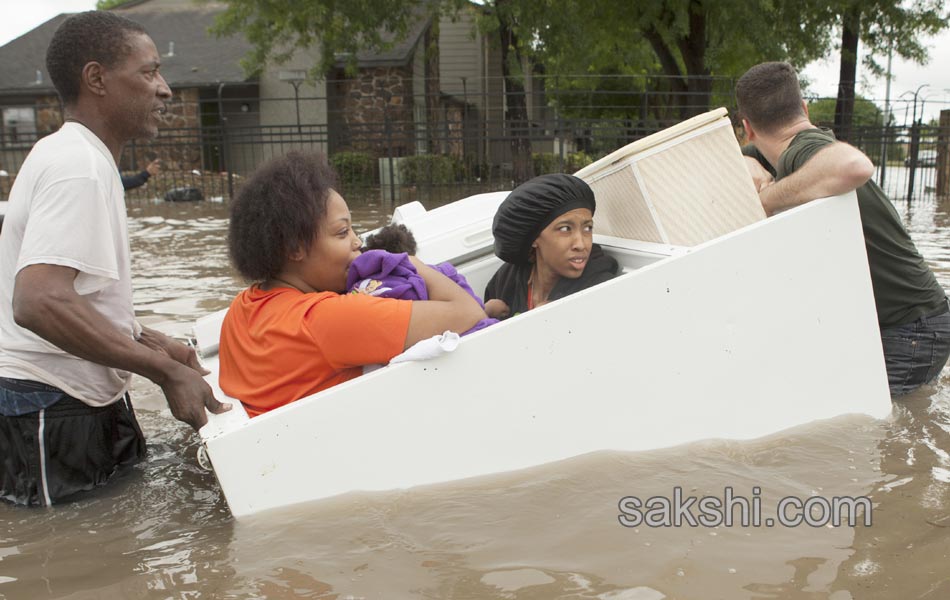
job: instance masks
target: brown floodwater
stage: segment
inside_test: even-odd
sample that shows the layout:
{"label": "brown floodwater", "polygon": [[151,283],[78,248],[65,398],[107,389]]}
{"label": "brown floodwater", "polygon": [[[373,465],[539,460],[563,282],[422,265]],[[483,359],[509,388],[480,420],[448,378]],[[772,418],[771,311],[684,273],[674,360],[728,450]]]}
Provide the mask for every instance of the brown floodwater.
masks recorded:
{"label": "brown floodwater", "polygon": [[[946,370],[938,383],[895,403],[892,418],[880,421],[854,415],[811,424],[747,443],[713,440],[657,451],[634,453],[604,452],[517,472],[389,493],[358,493],[234,521],[212,474],[197,466],[197,435],[171,417],[157,386],[137,378],[133,398],[149,443],[149,459],[113,484],[78,501],[46,509],[23,509],[0,504],[0,599],[319,598],[445,598],[655,600],[666,598],[730,598],[872,599],[950,598],[950,375]],[[213,201],[197,204],[133,203],[129,209],[136,303],[142,323],[184,337],[195,318],[224,307],[243,284],[232,275],[226,255],[227,204]],[[685,495],[722,497],[728,485],[739,495],[752,496],[756,487],[766,516],[782,497],[868,496],[873,503],[871,526],[625,527],[618,522],[618,503],[624,496],[670,496],[678,486]],[[934,266],[942,283],[950,290],[950,204],[929,197],[913,204],[896,204],[921,249]],[[351,206],[357,227],[372,228],[389,218],[388,206],[366,202]],[[302,471],[300,478],[321,476]]]}

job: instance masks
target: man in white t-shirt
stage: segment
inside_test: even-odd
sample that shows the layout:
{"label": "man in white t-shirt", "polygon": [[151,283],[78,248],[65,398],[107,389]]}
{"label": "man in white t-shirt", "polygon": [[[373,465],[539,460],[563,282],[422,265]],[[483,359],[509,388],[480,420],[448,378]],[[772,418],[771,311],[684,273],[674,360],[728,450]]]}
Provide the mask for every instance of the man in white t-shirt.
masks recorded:
{"label": "man in white t-shirt", "polygon": [[132,372],[143,375],[161,386],[174,416],[197,429],[206,422],[205,408],[217,414],[231,407],[215,401],[192,349],[136,322],[133,310],[129,247],[123,189],[116,164],[126,141],[157,135],[159,120],[172,93],[159,72],[160,59],[154,44],[141,26],[114,13],[95,11],[70,16],[56,31],[46,54],[47,69],[66,110],[63,128],[36,143],[16,177],[0,242],[0,498],[19,504],[47,505],[105,483],[115,472],[144,458],[145,441],[134,415],[128,393]]}

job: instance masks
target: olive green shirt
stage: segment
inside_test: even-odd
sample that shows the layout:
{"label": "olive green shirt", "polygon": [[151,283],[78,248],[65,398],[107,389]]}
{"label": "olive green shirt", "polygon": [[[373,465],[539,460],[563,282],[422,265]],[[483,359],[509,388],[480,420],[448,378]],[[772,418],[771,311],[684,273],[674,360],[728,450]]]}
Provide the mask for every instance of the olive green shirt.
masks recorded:
{"label": "olive green shirt", "polygon": [[[936,312],[947,305],[946,295],[932,271],[920,254],[902,223],[898,213],[878,184],[871,180],[856,189],[879,325],[882,329],[911,323],[921,316]],[[755,157],[774,174],[776,182],[799,169],[821,149],[836,140],[830,130],[817,128],[803,131],[797,134],[779,158],[779,164],[773,170],[761,154],[746,147],[743,153]]]}

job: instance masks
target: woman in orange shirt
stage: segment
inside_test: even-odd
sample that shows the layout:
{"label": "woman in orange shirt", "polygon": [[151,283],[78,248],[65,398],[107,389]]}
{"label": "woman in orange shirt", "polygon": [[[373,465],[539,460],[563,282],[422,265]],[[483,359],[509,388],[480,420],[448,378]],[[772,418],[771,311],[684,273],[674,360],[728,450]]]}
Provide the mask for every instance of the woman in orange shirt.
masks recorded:
{"label": "woman in orange shirt", "polygon": [[414,343],[449,330],[462,333],[487,316],[475,300],[454,282],[414,258],[412,263],[425,281],[431,300],[415,302],[344,293],[348,266],[360,252],[361,242],[353,230],[348,205],[336,190],[336,177],[323,156],[291,152],[264,165],[244,184],[232,202],[229,232],[229,252],[233,265],[252,285],[233,300],[223,323],[220,341],[220,387],[226,394],[240,400],[252,417],[361,375],[363,365],[385,363]]}

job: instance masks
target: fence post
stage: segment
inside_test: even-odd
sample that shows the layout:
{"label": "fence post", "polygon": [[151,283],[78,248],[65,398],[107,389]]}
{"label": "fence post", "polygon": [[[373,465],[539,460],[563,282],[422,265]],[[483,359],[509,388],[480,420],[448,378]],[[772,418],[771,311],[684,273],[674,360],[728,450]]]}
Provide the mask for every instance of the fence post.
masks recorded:
{"label": "fence post", "polygon": [[940,111],[936,166],[937,172],[937,194],[938,198],[945,198],[950,196],[950,155],[950,148],[947,147],[950,142],[950,110],[945,109]]}
{"label": "fence post", "polygon": [[565,137],[563,134],[563,129],[561,123],[561,117],[557,106],[555,106],[555,112],[554,137],[558,144],[561,166],[561,170],[564,171],[565,161],[564,149],[565,141]]}
{"label": "fence post", "polygon": [[223,164],[219,165],[219,169],[223,169],[227,172],[228,194],[229,200],[233,199],[233,176],[230,163],[230,147],[227,126],[227,118],[224,113],[223,104],[223,90],[226,84],[220,82],[217,95],[219,119],[220,134],[219,138],[221,142],[221,159]]}
{"label": "fence post", "polygon": [[884,187],[887,167],[887,151],[890,132],[890,125],[885,123],[884,131],[881,142],[882,143],[881,154],[879,178],[878,184],[882,188]]}
{"label": "fence post", "polygon": [[448,111],[448,102],[446,101],[442,108],[443,108],[442,114],[443,122],[443,130],[444,134],[443,141],[440,145],[442,149],[442,154],[452,155],[452,149],[450,145],[450,131]]}
{"label": "fence post", "polygon": [[644,89],[642,96],[642,100],[640,114],[640,120],[636,135],[638,139],[644,136],[647,125],[647,121],[649,116],[649,99],[650,93],[649,89]]}
{"label": "fence post", "polygon": [[384,109],[384,128],[386,136],[387,158],[389,169],[388,168],[390,195],[390,205],[395,206],[395,184],[394,167],[392,137],[392,126],[388,111]]}
{"label": "fence post", "polygon": [[913,122],[911,128],[911,139],[909,153],[909,164],[908,185],[907,198],[909,204],[912,200],[914,189],[919,145],[920,131],[919,122]]}
{"label": "fence post", "polygon": [[[130,144],[132,169],[138,169],[137,154],[137,144],[135,139],[133,139]],[[120,164],[118,165],[121,172],[122,167],[121,160],[121,155],[120,157]]]}

